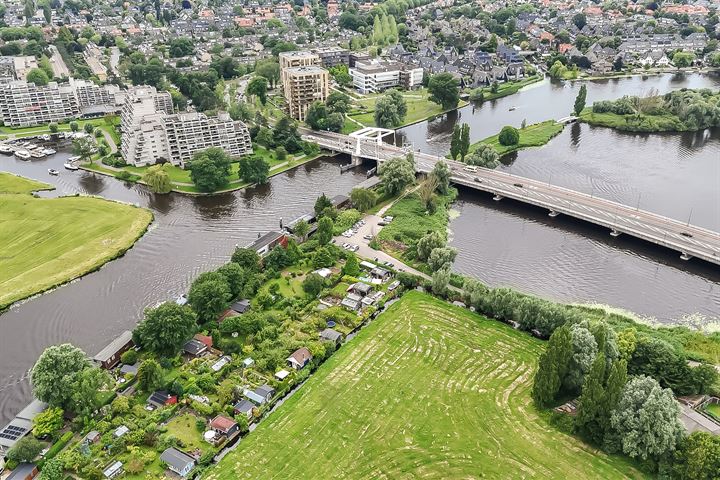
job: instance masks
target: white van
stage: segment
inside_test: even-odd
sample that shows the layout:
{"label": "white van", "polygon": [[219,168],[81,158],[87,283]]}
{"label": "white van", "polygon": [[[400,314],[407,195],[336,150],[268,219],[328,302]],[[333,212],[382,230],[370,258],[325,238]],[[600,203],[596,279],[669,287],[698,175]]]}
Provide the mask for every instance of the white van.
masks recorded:
{"label": "white van", "polygon": [[467,165],[462,169],[465,170],[465,171],[474,173],[478,171],[478,167],[474,165]]}

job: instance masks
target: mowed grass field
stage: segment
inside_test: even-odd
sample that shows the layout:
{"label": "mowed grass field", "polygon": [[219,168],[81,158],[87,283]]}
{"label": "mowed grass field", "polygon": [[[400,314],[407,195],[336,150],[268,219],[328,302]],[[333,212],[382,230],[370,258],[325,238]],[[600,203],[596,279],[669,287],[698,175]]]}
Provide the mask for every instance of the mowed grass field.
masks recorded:
{"label": "mowed grass field", "polygon": [[551,427],[533,408],[530,397],[532,378],[543,344],[525,334],[420,293],[411,291],[326,362],[293,397],[267,418],[205,477],[214,480],[261,479],[458,479],[497,478],[590,479],[643,478],[642,474],[621,458],[610,457]]}
{"label": "mowed grass field", "polygon": [[0,172],[0,269],[0,309],[18,300],[61,284],[95,269],[125,252],[144,232],[152,219],[152,214],[146,210],[97,198],[81,197],[69,197],[50,199],[34,198],[28,192],[50,187],[42,183]]}

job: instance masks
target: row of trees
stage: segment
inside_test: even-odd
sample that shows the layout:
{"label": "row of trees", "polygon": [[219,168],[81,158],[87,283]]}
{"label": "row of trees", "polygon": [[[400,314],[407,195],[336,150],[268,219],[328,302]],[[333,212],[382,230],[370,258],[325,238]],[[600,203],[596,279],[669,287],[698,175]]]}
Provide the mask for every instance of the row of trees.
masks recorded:
{"label": "row of trees", "polygon": [[313,130],[322,130],[336,132],[340,132],[344,124],[345,120],[344,116],[349,109],[350,103],[350,98],[342,92],[332,91],[324,103],[317,101],[311,104],[308,108],[305,121]]}

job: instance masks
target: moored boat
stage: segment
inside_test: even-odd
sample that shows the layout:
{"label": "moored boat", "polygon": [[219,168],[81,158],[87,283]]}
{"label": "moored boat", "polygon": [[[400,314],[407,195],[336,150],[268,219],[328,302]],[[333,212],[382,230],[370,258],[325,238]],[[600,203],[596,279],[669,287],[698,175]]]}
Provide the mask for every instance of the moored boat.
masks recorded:
{"label": "moored boat", "polygon": [[52,169],[48,169],[48,173],[51,175],[55,176],[59,175],[59,171],[56,170],[51,168]]}
{"label": "moored boat", "polygon": [[8,155],[13,153],[14,149],[10,146],[5,144],[0,144],[0,153]]}
{"label": "moored boat", "polygon": [[69,170],[78,170],[79,168],[78,166],[70,162],[67,162],[63,164],[64,168],[68,169]]}
{"label": "moored boat", "polygon": [[27,160],[31,158],[31,153],[28,151],[23,149],[19,149],[14,152],[15,156],[23,160]]}

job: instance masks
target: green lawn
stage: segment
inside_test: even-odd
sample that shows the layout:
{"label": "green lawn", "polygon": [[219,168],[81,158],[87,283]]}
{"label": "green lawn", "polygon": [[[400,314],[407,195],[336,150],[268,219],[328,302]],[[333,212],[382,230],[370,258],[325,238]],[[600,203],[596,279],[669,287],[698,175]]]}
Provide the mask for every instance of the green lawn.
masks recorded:
{"label": "green lawn", "polygon": [[[105,120],[105,118],[99,118],[84,120],[75,120],[79,127],[79,131],[83,131],[84,124],[90,124],[103,130],[109,133],[117,145],[120,145],[120,137],[113,125],[119,125],[120,119],[118,115],[112,115],[111,120],[112,124],[110,126]],[[50,133],[49,129],[47,125],[41,125],[30,127],[16,128],[4,126],[0,127],[0,133],[8,134],[12,134],[18,137],[23,137],[32,136]],[[70,122],[67,122],[58,124],[58,131],[71,131]]]}
{"label": "green lawn", "polygon": [[173,418],[167,423],[168,432],[180,440],[184,446],[183,449],[186,451],[192,451],[196,449],[204,450],[211,445],[205,443],[202,437],[203,433],[197,430],[196,425],[197,417],[190,413],[184,413]]}
{"label": "green lawn", "polygon": [[706,407],[707,414],[708,413],[716,419],[720,421],[720,404],[711,404]]}
{"label": "green lawn", "polygon": [[0,194],[28,194],[34,191],[47,190],[54,190],[53,186],[45,183],[23,177],[18,176],[8,173],[0,172]]}
{"label": "green lawn", "polygon": [[[401,92],[407,104],[407,113],[402,126],[414,123],[446,112],[441,106],[429,100],[429,93],[426,88],[418,90]],[[373,127],[376,126],[374,119],[374,109],[376,101],[382,94],[368,95],[361,99],[355,99],[354,102],[359,108],[348,114],[355,120],[367,126]],[[348,130],[352,127],[352,131],[360,128],[356,123],[346,120],[346,126]],[[467,102],[461,100],[458,105],[459,108],[467,104]]]}
{"label": "green lawn", "polygon": [[522,88],[533,83],[543,80],[542,76],[537,75],[535,76],[528,77],[518,81],[512,81],[499,84],[497,91],[493,93],[490,87],[483,87],[483,100],[492,100],[511,95],[518,92]]}
{"label": "green lawn", "polygon": [[394,217],[393,221],[383,228],[378,235],[378,240],[388,242],[399,242],[406,245],[415,242],[430,231],[438,231],[445,235],[448,222],[450,205],[456,196],[457,192],[453,190],[453,195],[439,196],[436,211],[431,215],[427,214],[427,210],[416,193],[411,193],[400,199],[385,214]]}
{"label": "green lawn", "polygon": [[553,120],[551,120],[531,125],[523,129],[518,129],[520,134],[519,144],[508,146],[501,145],[498,139],[498,135],[491,136],[471,145],[469,151],[470,153],[481,143],[489,144],[495,148],[501,156],[508,153],[526,148],[542,146],[549,142],[552,138],[561,133],[564,127],[563,125]]}
{"label": "green lawn", "polygon": [[[152,219],[152,214],[146,210],[97,198],[81,197],[68,197],[52,199],[42,199],[23,194],[0,194],[0,252],[0,273],[0,310],[11,303],[61,284],[90,272],[125,252],[142,235]],[[41,184],[0,172],[0,184],[4,191],[22,191],[33,190]]]}
{"label": "green lawn", "polygon": [[210,479],[362,478],[405,479],[535,478],[582,479],[644,478],[642,474],[623,459],[606,455],[551,427],[532,405],[530,395],[532,378],[543,343],[502,323],[489,320],[424,294],[412,291],[337,352],[301,388],[204,477]]}

